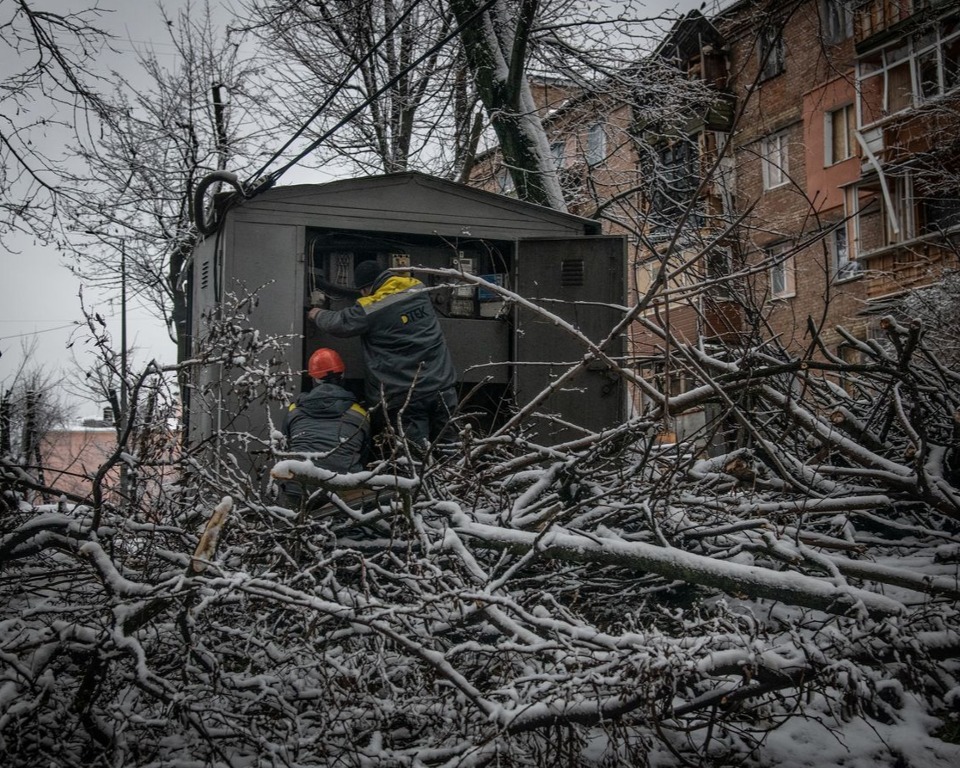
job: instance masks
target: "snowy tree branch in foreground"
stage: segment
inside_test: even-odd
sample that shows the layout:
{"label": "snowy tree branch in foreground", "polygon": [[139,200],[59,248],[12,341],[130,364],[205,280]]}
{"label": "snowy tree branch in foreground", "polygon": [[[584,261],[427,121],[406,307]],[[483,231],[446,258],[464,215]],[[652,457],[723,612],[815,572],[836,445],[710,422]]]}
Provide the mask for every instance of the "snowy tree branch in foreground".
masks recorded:
{"label": "snowy tree branch in foreground", "polygon": [[[920,717],[945,723],[958,685],[960,531],[950,513],[956,475],[955,393],[935,386],[945,371],[925,361],[922,337],[901,347],[874,347],[865,363],[846,369],[796,359],[770,343],[733,357],[687,346],[678,358],[696,378],[689,395],[651,400],[650,409],[614,429],[555,445],[541,444],[522,422],[485,437],[464,429],[462,445],[413,464],[403,444],[387,442],[368,472],[340,475],[314,467],[307,457],[275,453],[272,475],[326,490],[331,502],[316,513],[282,507],[226,454],[188,452],[160,492],[116,499],[106,491],[95,522],[93,504],[47,492],[48,504],[28,503],[24,469],[7,458],[0,477],[4,513],[0,544],[4,612],[0,616],[0,739],[21,764],[81,765],[93,754],[128,764],[249,761],[273,765],[330,763],[412,765],[545,765],[558,763],[707,764],[759,755],[774,761],[769,731],[781,722],[836,733],[860,725],[897,732]],[[209,324],[211,347],[192,364],[220,361],[247,403],[272,403],[284,396],[270,341],[249,332],[242,311]],[[716,419],[685,443],[669,444],[656,434],[668,410],[714,404]],[[948,762],[952,745],[925,741],[924,749]],[[156,457],[138,452],[132,463],[144,474]],[[890,763],[892,752],[878,742],[873,759]],[[750,425],[726,442],[730,423]]]}

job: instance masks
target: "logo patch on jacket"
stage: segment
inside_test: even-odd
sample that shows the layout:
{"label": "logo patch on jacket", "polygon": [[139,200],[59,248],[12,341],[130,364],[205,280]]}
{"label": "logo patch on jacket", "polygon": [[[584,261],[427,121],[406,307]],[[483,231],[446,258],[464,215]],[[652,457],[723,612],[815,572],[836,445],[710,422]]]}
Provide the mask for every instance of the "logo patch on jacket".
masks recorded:
{"label": "logo patch on jacket", "polygon": [[401,315],[401,323],[406,324],[414,320],[419,320],[424,319],[427,315],[427,310],[422,307],[417,307],[409,312]]}

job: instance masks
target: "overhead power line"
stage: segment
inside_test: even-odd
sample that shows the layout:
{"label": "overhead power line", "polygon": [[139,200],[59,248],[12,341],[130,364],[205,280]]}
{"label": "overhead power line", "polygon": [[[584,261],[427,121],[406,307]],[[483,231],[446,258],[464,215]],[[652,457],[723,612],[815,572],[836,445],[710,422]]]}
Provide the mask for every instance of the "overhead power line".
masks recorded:
{"label": "overhead power line", "polygon": [[[392,78],[380,88],[344,116],[332,127],[311,143],[293,159],[276,171],[270,174],[271,185],[277,181],[283,174],[329,138],[381,95],[392,87],[401,79],[459,35],[462,29],[474,22],[498,0],[488,0],[462,24],[456,27]],[[292,142],[304,132],[311,122],[315,120],[362,64],[387,38],[403,18],[418,3],[415,3],[378,41],[364,59],[356,65],[346,77],[340,81],[331,94],[305,124],[297,132],[261,169],[246,185],[253,184],[277,157],[290,146]]]}
{"label": "overhead power line", "polygon": [[[420,3],[422,0],[415,0],[395,21],[384,33],[361,59],[355,63],[335,85],[329,94],[304,124],[285,142],[283,146],[272,155],[247,183],[251,183],[262,176],[270,165],[286,151],[306,130],[313,121],[317,119],[342,90],[359,69],[370,60],[377,51]],[[289,168],[289,164],[275,174],[270,175],[275,179]],[[371,102],[375,96],[369,99],[364,103],[364,107]],[[295,162],[299,161],[304,155],[300,155]]]}
{"label": "overhead power line", "polygon": [[62,325],[52,328],[30,332],[17,334],[8,336],[0,337],[0,341],[3,341],[30,336],[38,335],[42,333],[47,333],[77,326],[77,323],[70,323],[65,325]]}

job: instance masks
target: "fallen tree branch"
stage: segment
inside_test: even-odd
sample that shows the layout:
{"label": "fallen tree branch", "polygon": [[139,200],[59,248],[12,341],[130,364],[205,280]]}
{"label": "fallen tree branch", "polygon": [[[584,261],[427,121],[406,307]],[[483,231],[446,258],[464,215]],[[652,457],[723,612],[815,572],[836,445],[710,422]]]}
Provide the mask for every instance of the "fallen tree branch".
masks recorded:
{"label": "fallen tree branch", "polygon": [[743,595],[774,600],[838,615],[848,615],[863,610],[874,616],[900,615],[906,610],[902,603],[866,590],[832,584],[828,581],[793,571],[779,571],[718,560],[672,548],[661,547],[639,542],[626,542],[611,538],[596,539],[568,533],[555,529],[539,534],[473,523],[459,514],[454,522],[456,534],[471,538],[478,546],[524,554],[534,550],[544,558],[625,567],[720,590],[732,595]]}

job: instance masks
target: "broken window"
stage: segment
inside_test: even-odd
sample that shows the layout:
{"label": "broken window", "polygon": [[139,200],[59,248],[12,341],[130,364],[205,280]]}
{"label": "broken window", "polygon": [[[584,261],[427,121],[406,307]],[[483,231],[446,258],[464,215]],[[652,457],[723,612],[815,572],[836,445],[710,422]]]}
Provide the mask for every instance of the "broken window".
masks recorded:
{"label": "broken window", "polygon": [[860,270],[860,264],[852,255],[849,245],[848,230],[848,222],[841,223],[827,234],[827,241],[833,265],[833,272],[835,280],[840,281],[849,279],[859,274]]}
{"label": "broken window", "polygon": [[[673,229],[678,225],[686,210],[693,205],[695,195],[699,182],[697,170],[698,150],[694,138],[684,137],[657,150],[654,161],[645,175],[651,181],[650,204],[650,220],[654,230]],[[689,223],[695,223],[697,218],[688,218]]]}
{"label": "broken window", "polygon": [[853,34],[853,25],[852,0],[821,0],[820,5],[821,22],[824,42],[831,44],[839,43]]}
{"label": "broken window", "polygon": [[784,47],[781,27],[777,26],[768,26],[760,30],[758,40],[758,53],[760,73],[760,80],[765,80],[780,74],[784,71]]}
{"label": "broken window", "polygon": [[890,44],[866,53],[857,61],[857,90],[860,96],[859,107],[860,127],[869,126],[887,117],[953,91],[960,87],[960,23],[955,15],[908,37],[903,37]]}

